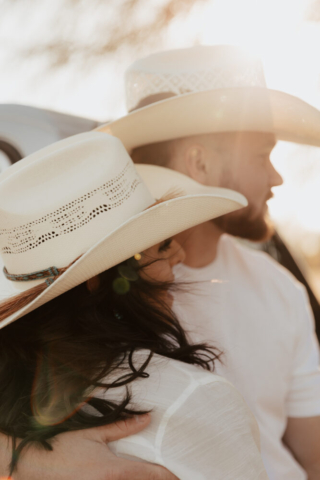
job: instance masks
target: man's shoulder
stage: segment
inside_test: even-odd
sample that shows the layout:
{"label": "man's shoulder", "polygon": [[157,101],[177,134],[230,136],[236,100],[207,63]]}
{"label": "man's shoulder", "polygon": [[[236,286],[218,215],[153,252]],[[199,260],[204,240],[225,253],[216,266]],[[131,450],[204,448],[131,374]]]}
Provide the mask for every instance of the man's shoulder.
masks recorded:
{"label": "man's shoulder", "polygon": [[252,248],[245,244],[239,241],[235,237],[225,234],[222,238],[222,247],[221,252],[236,268],[236,264],[243,272],[247,271],[252,278],[261,278],[266,282],[270,281],[273,284],[282,289],[284,288],[292,290],[303,290],[304,288],[302,284],[296,279],[292,273],[280,264],[268,254],[257,249]]}

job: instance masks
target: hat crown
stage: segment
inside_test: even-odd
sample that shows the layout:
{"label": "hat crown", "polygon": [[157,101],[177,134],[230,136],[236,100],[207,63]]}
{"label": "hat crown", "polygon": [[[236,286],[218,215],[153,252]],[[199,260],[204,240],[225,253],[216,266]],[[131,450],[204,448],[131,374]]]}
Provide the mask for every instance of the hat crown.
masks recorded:
{"label": "hat crown", "polygon": [[55,266],[59,268],[67,266],[105,236],[112,232],[132,217],[152,204],[154,200],[148,189],[142,181],[125,149],[119,140],[103,133],[91,132],[69,138],[46,148],[20,161],[11,174],[9,168],[0,179],[0,252],[4,265],[11,274],[25,274]]}
{"label": "hat crown", "polygon": [[125,79],[127,106],[129,111],[139,107],[141,102],[147,97],[163,93],[168,93],[179,95],[187,93],[204,91],[213,89],[241,87],[266,87],[266,83],[262,63],[257,57],[250,55],[238,47],[227,45],[219,45],[215,46],[198,46],[190,48],[160,52],[137,61],[128,68]]}

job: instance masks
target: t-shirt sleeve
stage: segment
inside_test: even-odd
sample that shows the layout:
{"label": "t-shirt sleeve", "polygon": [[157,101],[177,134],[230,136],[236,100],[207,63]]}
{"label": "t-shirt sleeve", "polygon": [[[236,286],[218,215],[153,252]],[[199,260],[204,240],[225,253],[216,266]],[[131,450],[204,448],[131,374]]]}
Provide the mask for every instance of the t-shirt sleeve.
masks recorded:
{"label": "t-shirt sleeve", "polygon": [[295,311],[295,320],[297,325],[296,338],[296,342],[294,352],[293,367],[287,399],[286,405],[288,417],[307,417],[320,415],[320,375],[319,344],[315,332],[315,324],[313,315],[306,290],[302,285],[298,285],[296,297],[293,300],[296,306]]}
{"label": "t-shirt sleeve", "polygon": [[219,381],[195,387],[191,385],[178,401],[167,411],[158,431],[156,444],[158,455],[155,462],[163,465],[171,471],[181,480],[267,480],[267,475],[261,459],[259,448],[259,433],[257,423],[241,396],[231,384]]}

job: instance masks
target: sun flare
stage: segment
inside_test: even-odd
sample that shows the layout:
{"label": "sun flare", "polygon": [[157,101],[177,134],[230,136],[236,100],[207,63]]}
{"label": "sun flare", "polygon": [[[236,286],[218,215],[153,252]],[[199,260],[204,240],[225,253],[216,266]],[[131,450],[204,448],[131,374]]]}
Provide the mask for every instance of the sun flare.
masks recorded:
{"label": "sun flare", "polygon": [[[182,36],[187,34],[196,38],[200,44],[230,44],[239,46],[259,56],[263,62],[268,87],[297,96],[320,109],[320,94],[319,90],[320,65],[315,56],[316,46],[320,44],[320,25],[305,21],[305,14],[310,2],[309,0],[212,0],[194,9],[176,34]],[[292,225],[294,229],[301,228],[306,231],[320,232],[320,215],[315,210],[315,205],[320,205],[320,192],[316,185],[315,179],[307,178],[308,171],[316,171],[318,180],[320,171],[316,166],[320,159],[318,149],[281,143],[274,151],[272,159],[283,176],[285,183],[279,190],[275,189],[275,197],[270,203],[271,216],[280,224]],[[304,186],[300,184],[301,176],[305,178]]]}

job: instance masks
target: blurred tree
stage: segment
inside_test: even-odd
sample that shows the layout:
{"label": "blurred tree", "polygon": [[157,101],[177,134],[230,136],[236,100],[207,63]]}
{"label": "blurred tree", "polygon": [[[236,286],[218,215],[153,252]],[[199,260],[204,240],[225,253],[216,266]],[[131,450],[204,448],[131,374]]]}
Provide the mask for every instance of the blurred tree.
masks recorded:
{"label": "blurred tree", "polygon": [[[121,49],[131,48],[140,49],[145,45],[155,43],[165,32],[166,28],[175,17],[188,14],[193,6],[209,0],[56,0],[53,5],[52,0],[0,0],[1,16],[1,25],[5,20],[6,14],[11,13],[14,8],[20,16],[22,21],[28,22],[35,21],[38,25],[39,31],[38,40],[32,43],[20,41],[15,51],[24,57],[43,57],[51,67],[61,67],[70,62],[77,62],[81,66],[97,63],[102,58]],[[42,17],[42,24],[38,21]]]}

